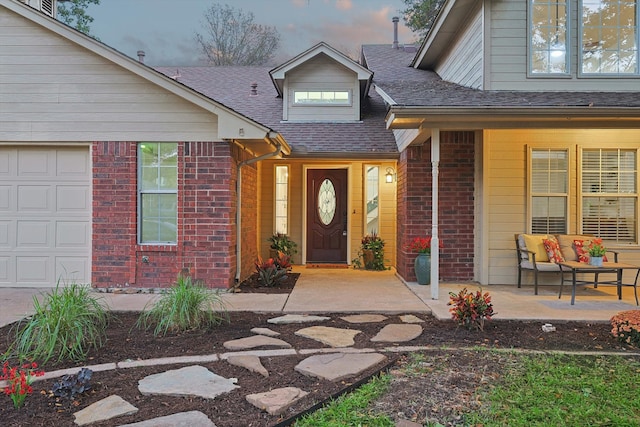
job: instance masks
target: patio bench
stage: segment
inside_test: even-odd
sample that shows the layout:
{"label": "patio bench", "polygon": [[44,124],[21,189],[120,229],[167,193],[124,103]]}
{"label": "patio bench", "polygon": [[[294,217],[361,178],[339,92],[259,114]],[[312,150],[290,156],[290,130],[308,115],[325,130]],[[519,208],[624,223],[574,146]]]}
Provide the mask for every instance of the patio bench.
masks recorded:
{"label": "patio bench", "polygon": [[[523,271],[534,271],[534,294],[538,295],[538,273],[560,273],[562,279],[564,273],[571,273],[571,269],[561,266],[559,262],[570,261],[581,261],[580,247],[576,247],[576,242],[585,242],[581,247],[586,248],[588,244],[595,236],[588,234],[532,234],[520,233],[515,235],[515,239],[518,268],[518,289],[521,285]],[[600,271],[595,273],[594,286],[597,287],[599,273],[609,273],[610,271]],[[612,253],[614,257],[614,262],[618,262],[618,251],[607,250],[607,253]],[[548,244],[545,248],[545,239]]]}

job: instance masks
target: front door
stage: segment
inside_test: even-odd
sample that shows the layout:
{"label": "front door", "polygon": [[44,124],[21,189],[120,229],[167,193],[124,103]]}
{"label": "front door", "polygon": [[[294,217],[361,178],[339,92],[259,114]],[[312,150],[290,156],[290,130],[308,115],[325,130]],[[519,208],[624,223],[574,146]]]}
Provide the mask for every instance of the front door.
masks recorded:
{"label": "front door", "polygon": [[309,169],[307,177],[307,249],[306,261],[312,263],[347,263],[347,169]]}

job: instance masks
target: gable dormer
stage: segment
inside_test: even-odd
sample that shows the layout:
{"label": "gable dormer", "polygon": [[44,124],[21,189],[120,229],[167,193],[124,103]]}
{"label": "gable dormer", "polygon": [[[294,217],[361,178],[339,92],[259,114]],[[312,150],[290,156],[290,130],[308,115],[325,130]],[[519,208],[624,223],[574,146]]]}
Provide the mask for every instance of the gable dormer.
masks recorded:
{"label": "gable dormer", "polygon": [[278,93],[283,100],[283,121],[359,121],[361,114],[360,110],[362,98],[366,95],[373,73],[323,42],[313,47],[280,66],[270,71],[270,75]]}

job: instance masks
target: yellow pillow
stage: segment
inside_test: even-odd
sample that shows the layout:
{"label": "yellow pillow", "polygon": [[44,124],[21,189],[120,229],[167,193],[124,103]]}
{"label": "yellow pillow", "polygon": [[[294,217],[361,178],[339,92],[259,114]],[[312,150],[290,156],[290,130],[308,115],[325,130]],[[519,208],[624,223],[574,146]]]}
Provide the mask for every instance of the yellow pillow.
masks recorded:
{"label": "yellow pillow", "polygon": [[[524,234],[524,239],[527,250],[535,253],[536,262],[548,262],[549,260],[546,250],[544,246],[543,240],[548,238],[548,235],[534,235]],[[532,257],[530,254],[529,261],[532,261]]]}

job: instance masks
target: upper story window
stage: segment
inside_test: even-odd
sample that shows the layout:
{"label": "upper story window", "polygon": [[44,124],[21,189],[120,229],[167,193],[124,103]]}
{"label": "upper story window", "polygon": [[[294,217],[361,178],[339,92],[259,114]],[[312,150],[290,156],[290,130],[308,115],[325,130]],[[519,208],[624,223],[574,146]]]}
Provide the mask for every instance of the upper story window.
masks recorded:
{"label": "upper story window", "polygon": [[296,91],[294,93],[294,105],[338,105],[343,106],[351,104],[351,100],[350,91],[346,90],[334,91],[319,90],[317,91]]}
{"label": "upper story window", "polygon": [[532,74],[565,74],[569,72],[568,59],[568,16],[568,1],[531,0],[529,9],[530,69]]}
{"label": "upper story window", "polygon": [[163,243],[175,244],[177,240],[177,160],[178,148],[176,143],[150,143],[146,142],[138,144],[138,216],[139,242],[143,244],[154,244]]}
{"label": "upper story window", "polygon": [[581,73],[586,74],[638,74],[638,29],[637,25],[638,11],[636,0],[581,0],[580,5],[580,15]]}

